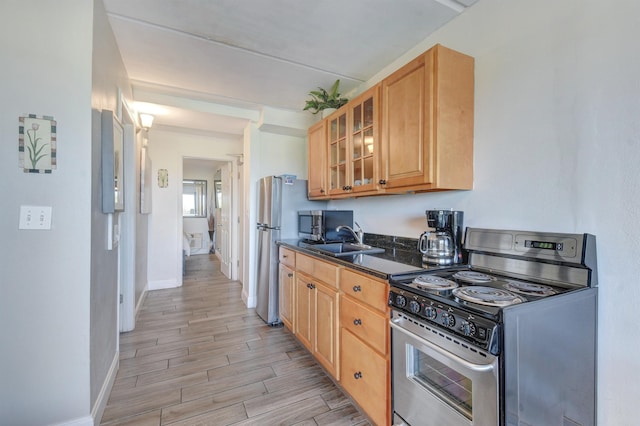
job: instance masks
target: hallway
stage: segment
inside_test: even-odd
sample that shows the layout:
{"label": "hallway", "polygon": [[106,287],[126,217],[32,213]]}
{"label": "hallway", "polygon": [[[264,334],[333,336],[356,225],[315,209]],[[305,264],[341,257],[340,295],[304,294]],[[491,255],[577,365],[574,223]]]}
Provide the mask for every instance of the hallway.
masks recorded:
{"label": "hallway", "polygon": [[135,330],[120,336],[120,368],[102,419],[102,425],[303,425],[366,425],[370,424],[328,377],[309,354],[286,329],[269,327],[251,309],[247,309],[241,301],[241,283],[227,279],[220,271],[220,263],[213,254],[187,257],[183,287],[148,292],[138,315]]}

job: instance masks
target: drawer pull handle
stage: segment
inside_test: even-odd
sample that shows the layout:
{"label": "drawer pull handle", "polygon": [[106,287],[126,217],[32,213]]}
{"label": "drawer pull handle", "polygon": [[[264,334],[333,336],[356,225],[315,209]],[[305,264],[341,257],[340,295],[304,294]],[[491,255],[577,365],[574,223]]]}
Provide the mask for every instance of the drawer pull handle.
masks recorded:
{"label": "drawer pull handle", "polygon": [[353,287],[353,291],[355,292],[359,292],[361,291],[361,287],[358,285],[354,286]]}
{"label": "drawer pull handle", "polygon": [[357,380],[361,378],[362,378],[362,373],[358,371],[359,372],[354,373],[354,378]]}
{"label": "drawer pull handle", "polygon": [[354,319],[353,324],[356,326],[358,326],[362,324],[362,323],[361,319],[357,318],[359,319]]}

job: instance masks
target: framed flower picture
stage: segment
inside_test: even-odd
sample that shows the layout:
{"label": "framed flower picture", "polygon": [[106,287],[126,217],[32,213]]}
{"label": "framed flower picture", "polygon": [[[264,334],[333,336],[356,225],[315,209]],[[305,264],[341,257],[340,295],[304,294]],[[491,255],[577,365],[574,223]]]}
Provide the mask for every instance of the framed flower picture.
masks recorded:
{"label": "framed flower picture", "polygon": [[25,173],[51,173],[56,168],[57,160],[57,150],[56,121],[50,116],[38,116],[34,114],[27,114],[19,117],[19,160],[20,166]]}

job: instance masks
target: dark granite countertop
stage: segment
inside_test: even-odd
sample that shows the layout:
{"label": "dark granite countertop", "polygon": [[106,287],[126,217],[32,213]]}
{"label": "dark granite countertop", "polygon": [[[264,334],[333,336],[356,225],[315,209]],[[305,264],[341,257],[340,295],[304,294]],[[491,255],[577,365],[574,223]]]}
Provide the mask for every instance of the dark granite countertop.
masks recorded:
{"label": "dark granite countertop", "polygon": [[394,275],[421,271],[427,269],[422,264],[422,256],[417,250],[417,240],[413,239],[375,234],[365,234],[364,243],[376,247],[384,248],[385,252],[381,253],[336,257],[313,250],[310,245],[302,240],[292,239],[279,241],[278,244],[294,249],[317,258],[355,269],[386,280]]}

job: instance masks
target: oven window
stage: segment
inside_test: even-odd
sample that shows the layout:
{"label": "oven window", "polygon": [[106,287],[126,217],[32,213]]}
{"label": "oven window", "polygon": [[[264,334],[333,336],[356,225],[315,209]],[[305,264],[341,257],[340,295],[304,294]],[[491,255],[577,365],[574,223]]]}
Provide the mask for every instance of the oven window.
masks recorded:
{"label": "oven window", "polygon": [[411,357],[412,361],[408,363],[409,373],[410,377],[426,389],[440,398],[452,408],[470,420],[472,419],[472,382],[469,378],[409,345]]}

